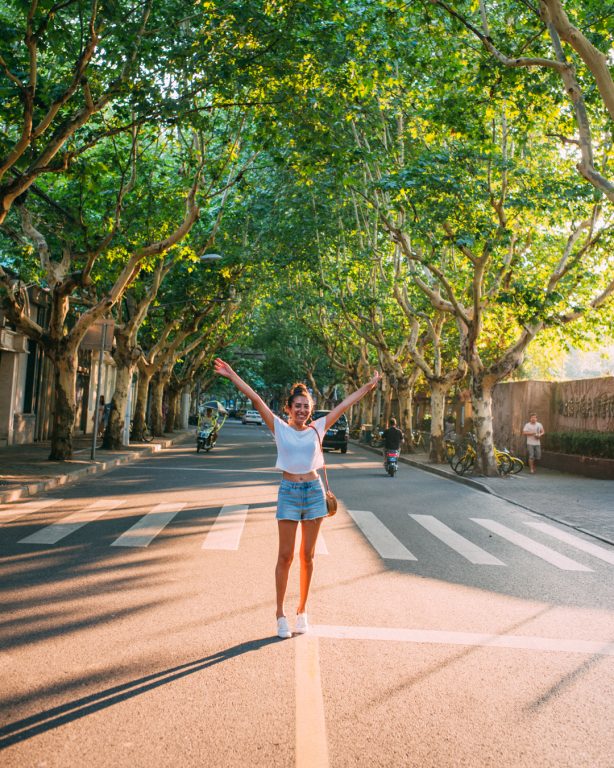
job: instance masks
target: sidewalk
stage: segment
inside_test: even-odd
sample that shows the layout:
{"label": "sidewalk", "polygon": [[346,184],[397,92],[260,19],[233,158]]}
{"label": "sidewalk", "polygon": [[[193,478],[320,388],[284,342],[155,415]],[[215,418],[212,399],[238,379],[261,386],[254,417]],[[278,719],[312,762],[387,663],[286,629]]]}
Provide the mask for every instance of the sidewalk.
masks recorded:
{"label": "sidewalk", "polygon": [[[399,461],[491,494],[518,506],[563,524],[608,543],[614,545],[614,481],[597,479],[563,473],[538,467],[534,476],[524,470],[521,474],[504,477],[459,476],[446,464],[430,464],[426,453],[403,454]],[[353,441],[353,445],[381,454],[381,449]]]}
{"label": "sidewalk", "polygon": [[136,443],[116,451],[109,451],[96,448],[95,461],[91,461],[92,435],[76,435],[73,440],[73,459],[64,462],[47,460],[51,449],[49,441],[34,444],[12,446],[0,448],[0,504],[26,499],[57,487],[75,482],[88,475],[106,471],[122,464],[133,462],[143,456],[150,455],[175,444],[194,441],[194,429],[178,432],[169,437],[156,438],[150,443]]}

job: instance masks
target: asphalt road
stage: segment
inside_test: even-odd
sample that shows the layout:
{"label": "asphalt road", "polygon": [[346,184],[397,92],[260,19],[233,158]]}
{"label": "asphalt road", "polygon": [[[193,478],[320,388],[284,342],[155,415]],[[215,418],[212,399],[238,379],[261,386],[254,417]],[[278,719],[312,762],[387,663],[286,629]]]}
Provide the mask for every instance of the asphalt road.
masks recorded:
{"label": "asphalt road", "polygon": [[[336,517],[323,524],[309,609],[314,631],[282,642],[275,637],[273,571],[276,554],[274,443],[265,428],[228,423],[213,453],[197,455],[191,445],[172,449],[41,498],[0,508],[0,546],[3,606],[0,641],[0,764],[7,767],[275,766],[300,768],[365,766],[613,768],[614,764],[614,548],[466,486],[402,465],[396,478],[387,478],[377,457],[354,447],[347,455],[328,453],[330,484],[344,504]],[[298,593],[298,566],[292,568],[287,609],[290,617]]]}

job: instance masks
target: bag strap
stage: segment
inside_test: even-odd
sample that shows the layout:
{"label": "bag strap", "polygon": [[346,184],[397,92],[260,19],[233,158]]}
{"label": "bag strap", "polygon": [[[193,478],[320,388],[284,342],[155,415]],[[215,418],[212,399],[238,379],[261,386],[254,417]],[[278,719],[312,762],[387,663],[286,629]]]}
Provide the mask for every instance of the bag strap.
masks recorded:
{"label": "bag strap", "polygon": [[323,467],[325,480],[326,490],[328,492],[330,492],[327,476],[326,466],[324,453],[322,443],[319,432],[317,430],[311,423],[309,427],[313,429],[316,434],[321,450],[323,459]]}

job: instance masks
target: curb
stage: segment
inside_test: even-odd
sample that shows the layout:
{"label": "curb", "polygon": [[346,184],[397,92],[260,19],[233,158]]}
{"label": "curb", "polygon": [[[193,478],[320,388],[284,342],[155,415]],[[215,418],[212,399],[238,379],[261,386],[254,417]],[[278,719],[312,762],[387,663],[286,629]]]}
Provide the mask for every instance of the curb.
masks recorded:
{"label": "curb", "polygon": [[88,476],[105,472],[122,465],[132,463],[140,458],[160,452],[186,440],[186,438],[192,437],[192,433],[182,432],[175,437],[160,440],[127,455],[117,458],[104,461],[99,461],[72,472],[58,475],[39,482],[28,483],[0,493],[0,503],[8,503],[35,496],[56,488],[74,483]]}
{"label": "curb", "polygon": [[[413,467],[468,486],[480,491],[494,496],[515,506],[553,521],[610,545],[614,547],[614,540],[600,534],[593,532],[545,512],[533,508],[499,493],[477,480],[450,473],[434,465],[427,465],[400,455],[399,461]],[[351,439],[352,445],[381,455],[379,449]]]}

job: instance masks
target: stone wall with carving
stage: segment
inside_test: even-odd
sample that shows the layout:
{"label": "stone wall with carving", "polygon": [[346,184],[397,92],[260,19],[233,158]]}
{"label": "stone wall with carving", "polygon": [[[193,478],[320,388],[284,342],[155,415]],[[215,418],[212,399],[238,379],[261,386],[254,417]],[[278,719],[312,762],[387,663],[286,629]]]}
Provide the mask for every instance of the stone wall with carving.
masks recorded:
{"label": "stone wall with carving", "polygon": [[557,383],[555,397],[555,415],[557,426],[557,431],[614,431],[614,377],[596,379],[589,379]]}

